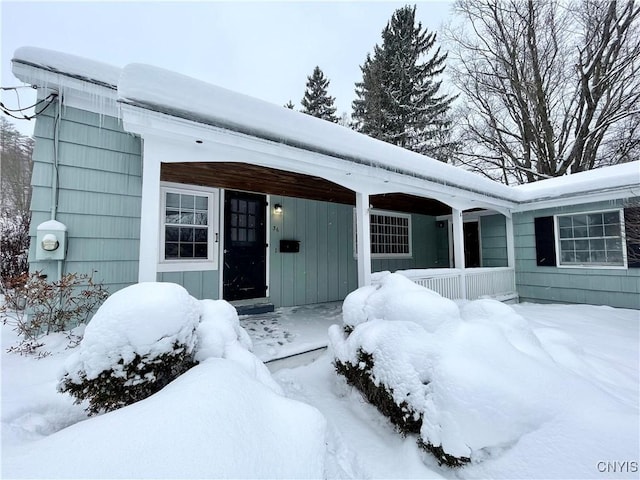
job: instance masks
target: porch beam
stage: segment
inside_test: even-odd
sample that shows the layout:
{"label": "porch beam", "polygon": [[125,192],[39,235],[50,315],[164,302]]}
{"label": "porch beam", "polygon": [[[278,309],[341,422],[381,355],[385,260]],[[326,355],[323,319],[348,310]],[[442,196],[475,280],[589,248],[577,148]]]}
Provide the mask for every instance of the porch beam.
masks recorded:
{"label": "porch beam", "polygon": [[153,141],[144,141],[143,146],[142,193],[141,204],[140,235],[139,266],[138,282],[157,281],[157,267],[159,255],[160,189],[160,155],[154,154]]}
{"label": "porch beam", "polygon": [[466,299],[466,284],[465,261],[465,256],[463,220],[462,210],[452,208],[452,222],[453,232],[454,254],[454,268],[461,270],[459,287],[460,285],[460,298]]}
{"label": "porch beam", "polygon": [[356,220],[357,242],[358,287],[366,286],[371,284],[371,247],[369,205],[369,193],[356,192]]}

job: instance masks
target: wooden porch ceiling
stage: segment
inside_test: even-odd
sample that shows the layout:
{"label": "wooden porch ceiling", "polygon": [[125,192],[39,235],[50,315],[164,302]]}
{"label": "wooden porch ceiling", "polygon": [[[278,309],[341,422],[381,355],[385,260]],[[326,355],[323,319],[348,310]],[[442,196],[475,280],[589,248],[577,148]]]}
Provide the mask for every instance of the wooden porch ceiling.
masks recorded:
{"label": "wooden porch ceiling", "polygon": [[[189,184],[300,198],[344,204],[355,205],[355,192],[322,178],[242,163],[224,162],[186,162],[182,163],[162,163],[161,168],[161,181]],[[437,216],[451,214],[451,207],[436,200],[400,193],[371,195],[370,202],[373,208]]]}

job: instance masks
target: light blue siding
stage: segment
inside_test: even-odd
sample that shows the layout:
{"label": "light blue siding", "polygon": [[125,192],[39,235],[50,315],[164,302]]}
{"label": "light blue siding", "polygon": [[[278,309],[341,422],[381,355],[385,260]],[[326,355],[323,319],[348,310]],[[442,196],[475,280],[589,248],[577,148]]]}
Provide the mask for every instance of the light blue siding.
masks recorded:
{"label": "light blue siding", "polygon": [[[353,255],[353,206],[279,196],[271,196],[270,205],[278,203],[283,206],[283,212],[279,214],[271,213],[271,227],[269,235],[270,264],[269,279],[269,296],[272,303],[277,306],[290,306],[343,300],[346,295],[357,287],[357,274],[356,261]],[[300,241],[300,251],[296,253],[281,253],[279,249],[280,239]]]}
{"label": "light blue siding", "polygon": [[593,203],[579,206],[573,206],[520,213],[514,215],[514,225],[516,264],[516,284],[521,301],[575,303],[602,304],[616,307],[640,309],[640,268],[621,269],[611,268],[565,268],[537,266],[536,261],[534,218],[566,213],[575,213],[604,210],[624,206],[621,201]]}
{"label": "light blue siding", "polygon": [[[141,183],[141,143],[139,138],[125,132],[117,119],[63,106],[60,128],[58,167],[58,204],[57,219],[68,227],[68,243],[67,256],[63,266],[63,273],[75,272],[93,274],[95,280],[103,282],[113,292],[137,281],[138,271]],[[33,193],[31,207],[32,211],[30,265],[31,271],[41,271],[54,279],[57,272],[57,262],[35,261],[35,240],[36,226],[51,218],[55,112],[53,107],[38,117],[35,128],[34,169],[32,179]]]}
{"label": "light blue siding", "polygon": [[213,271],[176,272],[162,272],[157,274],[157,281],[176,283],[182,286],[194,297],[200,299],[219,299],[219,271]]}
{"label": "light blue siding", "polygon": [[483,267],[506,267],[508,262],[507,259],[506,233],[506,220],[503,215],[497,214],[496,215],[484,216],[480,216],[481,253]]}

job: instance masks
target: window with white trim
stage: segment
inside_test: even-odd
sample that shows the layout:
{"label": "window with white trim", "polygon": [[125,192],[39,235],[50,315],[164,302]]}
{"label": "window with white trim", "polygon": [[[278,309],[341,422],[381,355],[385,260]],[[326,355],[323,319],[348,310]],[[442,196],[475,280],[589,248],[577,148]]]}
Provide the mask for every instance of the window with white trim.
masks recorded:
{"label": "window with white trim", "polygon": [[160,259],[161,271],[196,270],[205,270],[217,268],[217,244],[216,233],[218,197],[216,190],[202,188],[186,186],[161,186],[161,210]]}
{"label": "window with white trim", "polygon": [[[370,217],[371,245],[371,258],[411,258],[412,254],[411,229],[411,215],[407,214],[377,210],[370,210]],[[354,232],[358,232],[355,225],[356,219],[355,210],[354,212]],[[354,244],[356,249],[355,253],[357,256],[357,238]]]}
{"label": "window with white trim", "polygon": [[622,210],[605,211],[566,215],[556,215],[556,239],[558,247],[558,258],[560,266],[602,266],[609,267],[614,266],[625,267],[625,244],[623,236],[624,223]]}

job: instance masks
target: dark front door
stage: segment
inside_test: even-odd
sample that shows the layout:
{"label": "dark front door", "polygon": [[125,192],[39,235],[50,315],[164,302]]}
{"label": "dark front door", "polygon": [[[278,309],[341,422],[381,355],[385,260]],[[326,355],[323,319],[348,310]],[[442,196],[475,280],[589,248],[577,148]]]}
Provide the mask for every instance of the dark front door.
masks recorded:
{"label": "dark front door", "polygon": [[469,268],[480,267],[481,265],[480,254],[479,223],[477,222],[465,222],[463,225],[465,253],[465,267]]}
{"label": "dark front door", "polygon": [[265,219],[266,199],[264,195],[233,191],[225,191],[225,219],[223,285],[223,299],[228,300],[239,300],[266,297],[266,254],[267,248]]}

